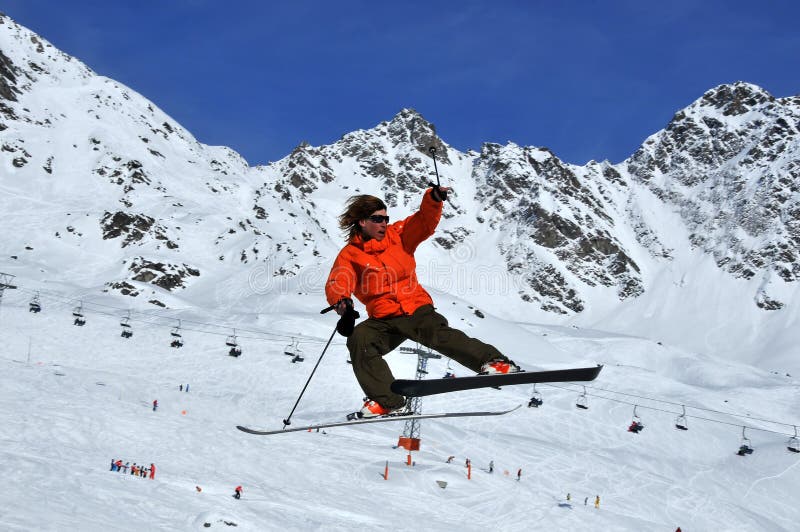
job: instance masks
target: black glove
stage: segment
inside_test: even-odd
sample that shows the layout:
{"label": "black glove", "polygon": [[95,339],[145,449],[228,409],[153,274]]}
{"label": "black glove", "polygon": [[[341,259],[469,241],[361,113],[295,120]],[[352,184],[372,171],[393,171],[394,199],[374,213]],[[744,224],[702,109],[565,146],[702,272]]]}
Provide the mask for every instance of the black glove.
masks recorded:
{"label": "black glove", "polygon": [[349,337],[352,333],[354,329],[356,319],[360,317],[360,314],[354,310],[352,300],[348,299],[345,300],[346,309],[341,315],[336,327],[337,332],[345,337]]}
{"label": "black glove", "polygon": [[438,186],[431,183],[429,185],[433,187],[432,191],[431,196],[435,201],[440,202],[446,201],[447,197],[447,192],[443,190]]}

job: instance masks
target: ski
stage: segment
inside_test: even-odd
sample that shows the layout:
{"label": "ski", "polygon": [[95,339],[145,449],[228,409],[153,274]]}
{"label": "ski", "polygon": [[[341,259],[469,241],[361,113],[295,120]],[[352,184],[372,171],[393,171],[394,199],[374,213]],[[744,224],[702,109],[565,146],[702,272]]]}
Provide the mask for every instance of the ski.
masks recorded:
{"label": "ski", "polygon": [[600,372],[603,365],[593,367],[543,371],[523,372],[504,374],[480,375],[464,377],[421,380],[395,380],[391,386],[391,390],[395,393],[409,397],[415,397],[466,390],[489,387],[537,383],[556,382],[590,381],[595,379]]}
{"label": "ski", "polygon": [[495,411],[477,411],[422,414],[398,414],[367,418],[356,419],[347,421],[322,423],[267,431],[254,429],[242,426],[237,426],[238,430],[251,434],[258,435],[270,435],[293,432],[304,431],[309,431],[326,428],[366,424],[417,419],[451,418],[460,417],[470,417],[501,416],[517,410],[521,405],[515,407],[507,410]]}

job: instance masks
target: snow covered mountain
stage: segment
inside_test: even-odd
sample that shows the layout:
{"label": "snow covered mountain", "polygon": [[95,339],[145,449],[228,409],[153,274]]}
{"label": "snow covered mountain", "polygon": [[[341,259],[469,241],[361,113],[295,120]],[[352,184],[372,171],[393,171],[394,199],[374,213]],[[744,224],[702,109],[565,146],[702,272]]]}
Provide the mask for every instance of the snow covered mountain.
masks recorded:
{"label": "snow covered mountain", "polygon": [[[427,149],[435,145],[442,180],[456,190],[434,243],[421,251],[422,278],[432,288],[457,295],[501,316],[602,325],[623,332],[678,338],[673,319],[692,314],[694,327],[711,329],[726,321],[731,357],[752,359],[752,349],[768,341],[760,331],[797,324],[786,308],[797,302],[800,246],[799,161],[800,97],[777,99],[759,87],[739,82],[714,88],[679,113],[665,129],[652,135],[631,158],[618,164],[591,161],[582,167],[565,163],[545,148],[485,144],[479,152],[462,153],[447,145],[424,118],[409,108],[371,129],[350,132],[332,145],[315,147],[302,143],[281,161],[253,168],[230,148],[205,146],[155,105],[127,87],[99,75],[4,15],[0,20],[0,132],[2,176],[2,250],[5,272],[24,273],[33,282],[63,283],[65,288],[89,295],[103,290],[128,296],[134,309],[155,305],[176,308],[196,304],[198,295],[213,290],[221,310],[241,306],[258,311],[270,291],[320,295],[320,279],[342,242],[334,221],[347,195],[359,192],[384,195],[396,218],[412,212],[434,171]],[[660,305],[661,323],[642,331],[632,317],[626,325],[619,317],[645,304]],[[723,316],[708,304],[709,286],[727,300]],[[682,292],[673,306],[664,304],[664,292]],[[788,354],[780,350],[767,364],[787,363]],[[707,258],[717,266],[695,276]],[[79,268],[92,256],[92,271]]]}

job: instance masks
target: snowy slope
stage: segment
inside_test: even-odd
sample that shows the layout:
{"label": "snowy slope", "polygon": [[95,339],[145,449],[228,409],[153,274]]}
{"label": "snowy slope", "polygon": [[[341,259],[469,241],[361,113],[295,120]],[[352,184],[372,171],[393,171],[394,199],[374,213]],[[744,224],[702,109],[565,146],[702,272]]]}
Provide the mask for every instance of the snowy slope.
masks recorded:
{"label": "snowy slope", "polygon": [[[0,486],[0,522],[5,530],[84,530],[201,529],[206,521],[215,529],[227,529],[221,521],[235,522],[243,530],[497,529],[628,530],[793,530],[796,519],[794,495],[800,482],[798,455],[785,451],[787,437],[754,428],[791,433],[791,428],[753,419],[794,420],[797,398],[797,380],[641,339],[590,330],[476,319],[467,306],[442,302],[451,318],[475,336],[495,339],[500,347],[529,346],[516,360],[527,367],[560,367],[597,362],[607,364],[598,381],[589,386],[589,411],[574,408],[581,386],[538,386],[545,403],[540,409],[524,408],[504,418],[423,421],[421,451],[413,453],[414,467],[405,465],[407,451],[395,448],[403,423],[259,437],[235,431],[236,423],[279,429],[318,357],[331,325],[308,312],[287,323],[305,323],[303,332],[317,339],[301,342],[307,362],[294,364],[282,353],[288,337],[241,340],[244,353],[240,358],[227,357],[222,335],[184,332],[184,348],[169,348],[169,328],[135,324],[131,340],[119,338],[117,318],[87,311],[85,327],[73,327],[68,309],[45,299],[42,314],[27,313],[27,294],[7,290],[0,313],[2,352],[2,461],[9,480]],[[338,337],[327,353],[293,417],[293,424],[339,418],[361,398]],[[528,402],[529,386],[426,397],[422,410],[501,408]],[[689,432],[672,428],[678,406],[623,395],[619,392],[744,415],[739,418],[689,408],[687,413],[722,423],[689,418]],[[108,471],[111,458],[157,465],[156,480],[141,479]],[[398,376],[413,376],[414,356],[394,354],[389,359]],[[742,428],[745,424],[756,453],[746,457],[735,456]],[[637,412],[647,428],[638,435],[625,432],[634,408],[628,402],[640,405]],[[445,360],[433,360],[430,367],[432,377],[445,372]],[[237,502],[230,495],[235,485],[244,485],[244,498]],[[472,479],[466,479],[465,458],[473,461]],[[595,495],[601,495],[600,509],[592,507]],[[192,385],[188,393],[177,390],[184,383]],[[152,412],[152,399],[159,399],[159,410]],[[487,473],[488,461],[494,461],[495,473]],[[381,478],[388,460],[389,480]]]}

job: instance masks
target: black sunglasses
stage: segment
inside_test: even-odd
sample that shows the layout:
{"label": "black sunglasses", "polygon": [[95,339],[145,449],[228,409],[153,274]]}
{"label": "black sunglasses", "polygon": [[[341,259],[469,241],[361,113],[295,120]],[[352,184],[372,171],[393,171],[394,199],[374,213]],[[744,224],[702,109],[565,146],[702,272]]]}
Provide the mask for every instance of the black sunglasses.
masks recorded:
{"label": "black sunglasses", "polygon": [[374,223],[378,223],[377,224],[385,222],[388,223],[390,218],[388,215],[372,215],[367,218]]}

